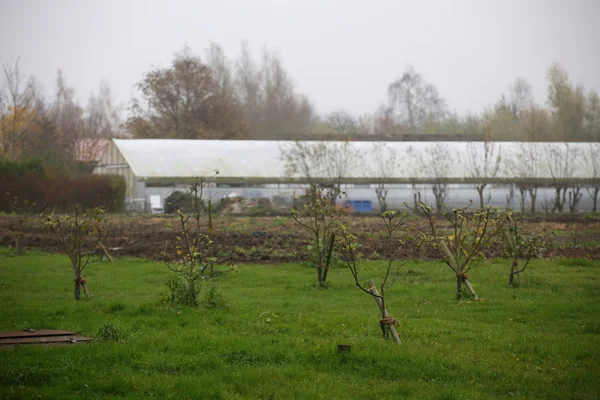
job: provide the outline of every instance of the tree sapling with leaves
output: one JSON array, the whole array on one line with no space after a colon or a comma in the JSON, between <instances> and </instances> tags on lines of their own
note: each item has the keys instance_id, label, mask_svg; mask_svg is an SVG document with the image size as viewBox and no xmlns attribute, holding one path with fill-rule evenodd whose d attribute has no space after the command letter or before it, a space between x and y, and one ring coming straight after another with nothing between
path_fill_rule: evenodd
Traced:
<instances>
[{"instance_id":1,"label":"tree sapling with leaves","mask_svg":"<svg viewBox=\"0 0 600 400\"><path fill-rule=\"evenodd\" d=\"M320 288L326 287L326 281L332 258L336 235L339 228L339 222L344 213L343 209L336 207L336 199L340 196L341 192L338 186L328 189L324 189L315 185L311 185L307 192L307 198L306 203L301 210L292 209L291 216L294 221L309 232L311 259L317 270L317 283Z\"/></svg>"},{"instance_id":2,"label":"tree sapling with leaves","mask_svg":"<svg viewBox=\"0 0 600 400\"><path fill-rule=\"evenodd\" d=\"M79 206L75 206L72 211L65 216L60 216L53 211L45 216L45 218L42 222L60 243L70 260L74 277L74 295L76 300L80 299L81 289L88 298L89 296L87 282L83 275L83 271L88 264L90 259L95 252L98 243L105 239L107 235L105 210L99 207L82 211Z\"/></svg>"},{"instance_id":3,"label":"tree sapling with leaves","mask_svg":"<svg viewBox=\"0 0 600 400\"><path fill-rule=\"evenodd\" d=\"M476 301L478 296L467 277L467 273L486 259L483 250L487 248L489 242L501 232L506 222L506 216L497 209L489 206L476 210L471 216L466 213L470 205L462 208L456 208L443 214L444 218L450 223L451 235L444 235L439 228L432 207L422 202L419 209L426 215L429 223L429 233L421 235L425 242L430 244L438 254L442 261L454 271L456 278L456 294L459 299L463 297L463 283Z\"/></svg>"},{"instance_id":4,"label":"tree sapling with leaves","mask_svg":"<svg viewBox=\"0 0 600 400\"><path fill-rule=\"evenodd\" d=\"M385 250L388 255L386 268L382 278L379 292L374 282L370 280L366 283L360 282L357 261L359 254L359 245L356 241L356 236L350 233L346 226L341 226L341 237L338 242L338 249L344 261L352 274L357 287L374 298L380 311L380 327L384 337L388 337L390 332L396 343L401 344L401 340L395 327L399 322L389 314L386 307L386 295L388 291L400 278L400 269L412 259L414 252L400 259L401 252L406 248L407 243L417 238L415 226L405 227L406 212L388 210L381 214L385 229Z\"/></svg>"},{"instance_id":5,"label":"tree sapling with leaves","mask_svg":"<svg viewBox=\"0 0 600 400\"><path fill-rule=\"evenodd\" d=\"M196 307L200 301L200 290L199 283L201 279L214 277L214 266L217 262L215 241L211 238L212 230L212 210L210 199L205 207L203 197L204 189L211 178L215 177L219 172L215 170L215 174L209 177L197 177L186 187L186 191L190 197L192 211L189 215L180 210L176 211L179 220L178 235L173 243L166 242L164 254L166 259L167 250L170 244L176 254L177 264L173 265L166 261L164 262L171 271L177 273L178 277L167 282L170 292L172 302L180 303ZM207 229L205 234L202 230Z\"/></svg>"},{"instance_id":6,"label":"tree sapling with leaves","mask_svg":"<svg viewBox=\"0 0 600 400\"><path fill-rule=\"evenodd\" d=\"M524 218L523 214L517 215L508 210L507 215L507 225L503 230L503 239L504 254L512 260L511 269L509 276L509 287L521 287L521 279L520 274L525 271L530 261L535 258L540 256L545 247L540 237L535 235L531 236L524 236L522 232L522 225ZM519 264L520 260L524 262L521 267ZM514 280L516 275L517 281L516 286Z\"/></svg>"}]
</instances>

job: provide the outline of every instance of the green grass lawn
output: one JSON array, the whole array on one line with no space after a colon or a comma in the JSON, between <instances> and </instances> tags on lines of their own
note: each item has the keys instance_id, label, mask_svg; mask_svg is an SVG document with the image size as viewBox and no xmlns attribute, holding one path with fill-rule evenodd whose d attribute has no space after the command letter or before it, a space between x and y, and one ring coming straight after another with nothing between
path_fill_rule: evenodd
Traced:
<instances>
[{"instance_id":1,"label":"green grass lawn","mask_svg":"<svg viewBox=\"0 0 600 400\"><path fill-rule=\"evenodd\" d=\"M472 271L469 276L483 300L476 302L454 300L453 272L440 263L416 262L389 293L388 309L400 322L401 346L381 338L375 301L355 287L349 272L338 268L330 272L331 289L314 289L315 271L301 264L240 266L238 273L227 273L216 281L229 309L197 309L170 306L161 301L167 292L165 281L170 273L164 265L134 258L88 265L86 276L93 299L76 302L73 298L72 277L66 257L30 252L24 257L6 257L9 251L0 249L0 330L39 328L72 330L94 336L101 325L114 324L124 333L124 341L96 341L90 344L45 347L23 346L0 350L0 398L66 399L70 398L283 399L516 399L600 399L600 262L573 260L537 261L525 272L523 289L507 288L509 263L500 259ZM376 278L383 263L365 262L364 279ZM337 353L337 344L351 344L350 353Z\"/></svg>"}]
</instances>

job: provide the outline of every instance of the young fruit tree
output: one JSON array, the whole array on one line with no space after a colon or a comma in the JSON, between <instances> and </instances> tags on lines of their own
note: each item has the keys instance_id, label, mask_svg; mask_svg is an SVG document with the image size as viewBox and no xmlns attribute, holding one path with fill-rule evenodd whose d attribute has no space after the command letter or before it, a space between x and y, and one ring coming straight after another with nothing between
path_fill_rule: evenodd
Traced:
<instances>
[{"instance_id":1,"label":"young fruit tree","mask_svg":"<svg viewBox=\"0 0 600 400\"><path fill-rule=\"evenodd\" d=\"M170 299L172 303L178 303L193 306L199 305L200 299L200 280L206 278L212 278L214 274L214 266L217 262L215 241L209 236L212 232L212 209L210 200L205 208L203 197L204 189L211 178L217 175L219 171L215 171L215 174L209 177L195 177L193 181L187 185L186 190L189 197L191 211L188 215L180 209L176 211L178 220L177 236L173 242L166 241L164 253L164 262L171 271L177 274L177 277L168 279L167 286L170 291ZM169 245L174 253L178 263L174 265L166 261Z\"/></svg>"},{"instance_id":2,"label":"young fruit tree","mask_svg":"<svg viewBox=\"0 0 600 400\"><path fill-rule=\"evenodd\" d=\"M88 298L89 296L87 282L83 276L83 272L93 254L95 254L98 243L100 243L107 237L105 210L99 207L82 211L80 207L75 206L73 210L65 216L58 215L53 211L45 215L45 219L42 222L59 242L70 260L74 278L74 295L76 300L80 300L81 289Z\"/></svg>"},{"instance_id":3,"label":"young fruit tree","mask_svg":"<svg viewBox=\"0 0 600 400\"><path fill-rule=\"evenodd\" d=\"M216 261L214 241L207 235L193 232L193 224L189 222L190 216L178 209L177 214L179 221L179 235L171 245L174 249L177 257L177 264L173 265L165 260L165 263L172 272L179 274L178 278L171 279L166 283L170 290L171 302L183 304L191 306L198 306L200 298L200 289L199 282L212 267ZM169 241L164 249L166 254Z\"/></svg>"},{"instance_id":4,"label":"young fruit tree","mask_svg":"<svg viewBox=\"0 0 600 400\"><path fill-rule=\"evenodd\" d=\"M535 258L540 256L544 249L544 245L539 237L534 235L530 236L523 235L522 230L522 225L524 218L523 214L516 215L509 211L506 213L507 222L506 226L503 230L503 245L504 255L512 260L511 269L509 276L509 286L521 287L521 278L520 274L525 271L530 261ZM521 267L519 264L520 260L524 262ZM517 278L517 284L514 283L515 275Z\"/></svg>"},{"instance_id":5,"label":"young fruit tree","mask_svg":"<svg viewBox=\"0 0 600 400\"><path fill-rule=\"evenodd\" d=\"M331 266L332 256L336 235L339 229L339 223L345 212L342 208L337 207L335 200L341 193L338 188L333 188L326 191L318 186L311 186L307 191L307 198L303 208L299 210L292 208L291 215L292 219L309 233L309 248L311 260L317 271L317 282L319 288L326 288L328 272Z\"/></svg>"},{"instance_id":6,"label":"young fruit tree","mask_svg":"<svg viewBox=\"0 0 600 400\"><path fill-rule=\"evenodd\" d=\"M490 241L501 232L506 223L506 216L497 209L489 206L477 210L472 214L467 214L468 206L461 208L456 208L443 214L444 218L449 224L450 228L449 232L440 227L431 207L424 203L420 203L420 209L427 217L429 228L427 234L422 234L423 241L429 244L438 254L441 260L454 271L456 279L456 294L459 299L463 297L463 284L476 301L478 296L468 278L467 273L486 259L483 252L487 247Z\"/></svg>"},{"instance_id":7,"label":"young fruit tree","mask_svg":"<svg viewBox=\"0 0 600 400\"><path fill-rule=\"evenodd\" d=\"M291 212L292 219L309 233L309 249L311 260L317 271L317 285L322 288L326 287L326 281L332 258L332 254L339 221L344 214L344 210L336 206L337 200L342 198L344 194L341 190L343 180L350 177L352 165L360 161L362 155L348 142L303 142L297 141L293 145L281 148L281 160L284 165L286 176L291 177L308 184L305 204L301 209L294 208Z\"/></svg>"},{"instance_id":8,"label":"young fruit tree","mask_svg":"<svg viewBox=\"0 0 600 400\"><path fill-rule=\"evenodd\" d=\"M398 321L387 312L386 293L400 279L400 271L412 258L413 253L405 254L406 244L417 239L416 226L407 227L405 224L406 212L394 211L385 211L381 216L385 229L385 251L388 256L386 266L378 290L373 280L363 283L359 277L359 271L357 263L359 256L359 246L354 235L343 224L340 229L341 237L338 242L338 250L351 273L358 288L374 298L379 309L381 317L379 323L384 337L389 337L390 332L397 345L402 343L396 329Z\"/></svg>"}]
</instances>

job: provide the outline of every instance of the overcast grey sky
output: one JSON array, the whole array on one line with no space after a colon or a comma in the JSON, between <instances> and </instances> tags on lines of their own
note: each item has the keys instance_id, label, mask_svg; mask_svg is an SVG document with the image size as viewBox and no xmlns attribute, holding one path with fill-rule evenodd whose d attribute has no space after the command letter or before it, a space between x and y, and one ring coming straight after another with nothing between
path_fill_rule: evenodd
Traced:
<instances>
[{"instance_id":1,"label":"overcast grey sky","mask_svg":"<svg viewBox=\"0 0 600 400\"><path fill-rule=\"evenodd\" d=\"M200 55L210 41L220 42L230 59L238 56L242 40L247 40L257 56L264 45L278 51L299 92L306 94L321 113L344 109L356 114L372 111L386 99L386 87L410 64L438 89L453 111L478 112L498 99L516 77L521 76L529 81L539 102L545 102L545 71L554 60L567 68L573 81L600 91L600 0L337 0L301 0L297 1L255 0L192 1L130 0L91 1L79 0L0 0L0 62L11 63L19 57L22 72L35 76L48 94L52 93L57 68L63 69L68 83L76 89L79 98L84 104L102 79L108 79L117 102L127 104L135 92L134 85L151 66L168 66L172 56L186 44Z\"/></svg>"}]
</instances>

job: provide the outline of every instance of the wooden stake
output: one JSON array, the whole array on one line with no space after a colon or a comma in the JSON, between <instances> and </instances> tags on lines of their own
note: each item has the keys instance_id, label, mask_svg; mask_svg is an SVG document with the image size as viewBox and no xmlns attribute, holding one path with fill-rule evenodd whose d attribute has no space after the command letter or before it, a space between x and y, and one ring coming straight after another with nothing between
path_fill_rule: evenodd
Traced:
<instances>
[{"instance_id":1,"label":"wooden stake","mask_svg":"<svg viewBox=\"0 0 600 400\"><path fill-rule=\"evenodd\" d=\"M459 269L458 263L448 248L445 242L442 241L440 245L444 253L448 259L451 267L457 274L457 279L462 279L462 283L464 283L469 291L474 297L475 300L478 300L478 295L474 290L468 279L463 276L462 278L458 275L463 273ZM457 295L458 297L458 292Z\"/></svg>"},{"instance_id":2,"label":"wooden stake","mask_svg":"<svg viewBox=\"0 0 600 400\"><path fill-rule=\"evenodd\" d=\"M387 311L383 306L381 298L375 296L379 296L378 291L372 280L369 280L368 283L370 290L370 292L374 294L374 298L379 309L381 314L384 318L389 317L389 313ZM397 344L402 344L401 340L398 334L394 325L387 325L388 328Z\"/></svg>"},{"instance_id":3,"label":"wooden stake","mask_svg":"<svg viewBox=\"0 0 600 400\"><path fill-rule=\"evenodd\" d=\"M102 252L108 258L109 262L112 262L112 258L105 246L100 242L102 241L98 241L98 247Z\"/></svg>"},{"instance_id":4,"label":"wooden stake","mask_svg":"<svg viewBox=\"0 0 600 400\"><path fill-rule=\"evenodd\" d=\"M466 286L470 292L474 297L474 300L478 300L478 296L476 292L474 290L472 286L468 280L468 279L465 278L463 281Z\"/></svg>"},{"instance_id":5,"label":"wooden stake","mask_svg":"<svg viewBox=\"0 0 600 400\"><path fill-rule=\"evenodd\" d=\"M458 269L457 261L456 260L448 248L445 242L441 241L440 245L444 254L445 254L448 259L449 262L451 267L456 273L460 272Z\"/></svg>"}]
</instances>

